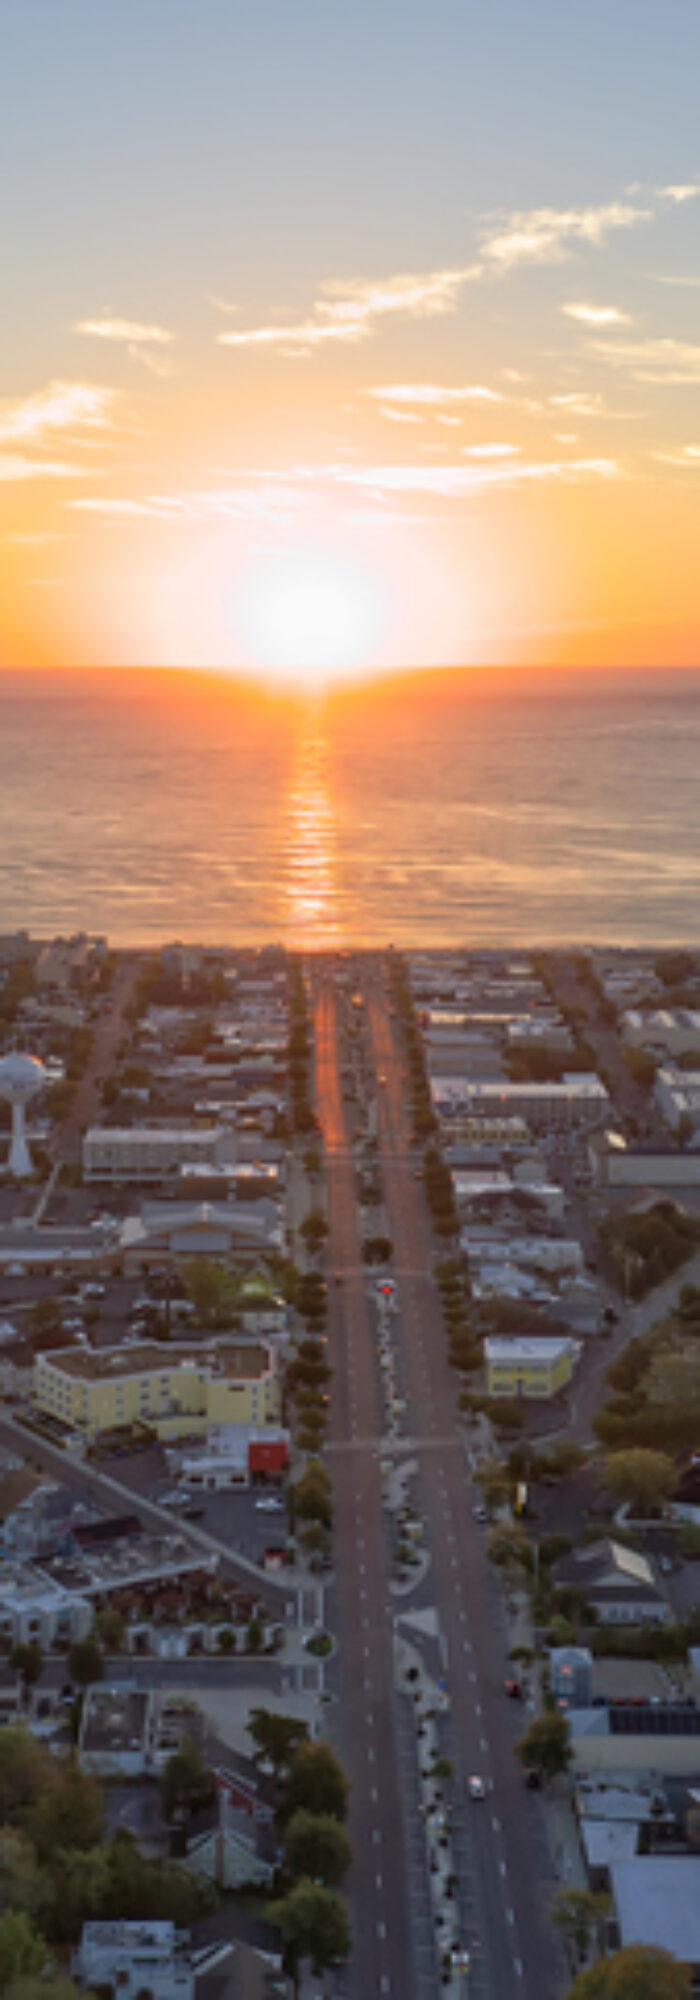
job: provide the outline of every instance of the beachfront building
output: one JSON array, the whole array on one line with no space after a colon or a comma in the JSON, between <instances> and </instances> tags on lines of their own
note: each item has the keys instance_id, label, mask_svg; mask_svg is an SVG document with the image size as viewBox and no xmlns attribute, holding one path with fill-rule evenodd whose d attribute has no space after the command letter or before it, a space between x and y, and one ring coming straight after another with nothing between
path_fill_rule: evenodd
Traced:
<instances>
[{"instance_id":1,"label":"beachfront building","mask_svg":"<svg viewBox=\"0 0 700 2000\"><path fill-rule=\"evenodd\" d=\"M486 1338L484 1345L488 1396L521 1397L529 1399L548 1399L565 1387L571 1378L577 1353L577 1343L569 1337L493 1337Z\"/></svg>"},{"instance_id":2,"label":"beachfront building","mask_svg":"<svg viewBox=\"0 0 700 2000\"><path fill-rule=\"evenodd\" d=\"M152 1343L98 1350L64 1349L36 1356L31 1392L36 1406L67 1427L93 1440L104 1434L142 1425L154 1430L162 1440L204 1435L215 1425L280 1425L281 1391L274 1348L258 1340L239 1340L215 1347L181 1348Z\"/></svg>"}]
</instances>

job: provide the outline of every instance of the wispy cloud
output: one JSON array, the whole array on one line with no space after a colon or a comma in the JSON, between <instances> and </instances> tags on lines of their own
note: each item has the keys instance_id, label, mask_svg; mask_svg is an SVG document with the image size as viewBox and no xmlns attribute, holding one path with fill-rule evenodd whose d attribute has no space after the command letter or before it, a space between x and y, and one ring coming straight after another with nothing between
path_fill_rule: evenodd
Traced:
<instances>
[{"instance_id":1,"label":"wispy cloud","mask_svg":"<svg viewBox=\"0 0 700 2000\"><path fill-rule=\"evenodd\" d=\"M66 462L49 460L31 459L20 454L0 454L0 483L42 478L59 479L81 478L85 476L85 468Z\"/></svg>"},{"instance_id":2,"label":"wispy cloud","mask_svg":"<svg viewBox=\"0 0 700 2000\"><path fill-rule=\"evenodd\" d=\"M583 302L567 302L562 305L561 310L564 315L578 322L596 328L630 323L630 315L614 306L601 306Z\"/></svg>"},{"instance_id":3,"label":"wispy cloud","mask_svg":"<svg viewBox=\"0 0 700 2000\"><path fill-rule=\"evenodd\" d=\"M173 524L188 523L211 519L232 519L271 520L285 518L299 503L301 497L287 474L252 474L249 483L232 488L187 491L177 495L146 495L138 497L116 497L84 496L64 503L71 510L120 523L147 521Z\"/></svg>"},{"instance_id":4,"label":"wispy cloud","mask_svg":"<svg viewBox=\"0 0 700 2000\"><path fill-rule=\"evenodd\" d=\"M700 445L689 444L668 452L658 451L652 452L652 457L659 462L678 467L700 471Z\"/></svg>"},{"instance_id":5,"label":"wispy cloud","mask_svg":"<svg viewBox=\"0 0 700 2000\"><path fill-rule=\"evenodd\" d=\"M650 273L651 282L667 287L687 289L700 289L700 275L694 274L666 274Z\"/></svg>"},{"instance_id":6,"label":"wispy cloud","mask_svg":"<svg viewBox=\"0 0 700 2000\"><path fill-rule=\"evenodd\" d=\"M324 284L310 314L301 320L279 325L272 323L246 329L228 330L217 335L219 344L234 348L258 347L276 348L292 355L303 355L324 344L335 342L357 343L373 334L377 321L389 315L400 315L424 318L454 312L461 287L481 274L479 265L417 274L399 274L384 280L329 281Z\"/></svg>"},{"instance_id":7,"label":"wispy cloud","mask_svg":"<svg viewBox=\"0 0 700 2000\"><path fill-rule=\"evenodd\" d=\"M609 480L619 476L620 468L616 461L608 459L582 459L574 461L535 461L497 464L436 466L420 465L403 465L319 468L319 476L331 476L340 483L356 486L377 494L422 493L440 498L461 499L488 487L533 483L569 484L598 479Z\"/></svg>"},{"instance_id":8,"label":"wispy cloud","mask_svg":"<svg viewBox=\"0 0 700 2000\"><path fill-rule=\"evenodd\" d=\"M421 425L426 420L419 412L380 403L379 410L380 415L396 423L407 425Z\"/></svg>"},{"instance_id":9,"label":"wispy cloud","mask_svg":"<svg viewBox=\"0 0 700 2000\"><path fill-rule=\"evenodd\" d=\"M635 342L610 343L599 341L593 343L596 352L614 367L628 371L632 378L638 382L660 385L700 384L700 345L667 337Z\"/></svg>"},{"instance_id":10,"label":"wispy cloud","mask_svg":"<svg viewBox=\"0 0 700 2000\"><path fill-rule=\"evenodd\" d=\"M79 433L81 429L105 429L115 393L109 388L59 381L25 399L0 404L0 446L9 443L37 444L56 431L68 430Z\"/></svg>"},{"instance_id":11,"label":"wispy cloud","mask_svg":"<svg viewBox=\"0 0 700 2000\"><path fill-rule=\"evenodd\" d=\"M367 395L385 404L422 406L442 410L471 403L502 403L504 399L502 395L490 388L478 384L453 387L427 383L417 384L393 384L369 388Z\"/></svg>"},{"instance_id":12,"label":"wispy cloud","mask_svg":"<svg viewBox=\"0 0 700 2000\"><path fill-rule=\"evenodd\" d=\"M518 211L496 219L484 229L481 241L482 254L492 268L506 271L518 265L561 261L574 247L599 245L613 231L632 228L652 219L652 211L629 203L613 202L596 207L561 209L547 207L526 211Z\"/></svg>"},{"instance_id":13,"label":"wispy cloud","mask_svg":"<svg viewBox=\"0 0 700 2000\"><path fill-rule=\"evenodd\" d=\"M465 457L481 460L497 460L506 459L520 455L522 447L510 442L495 441L478 444L472 444L462 447L462 452Z\"/></svg>"},{"instance_id":14,"label":"wispy cloud","mask_svg":"<svg viewBox=\"0 0 700 2000\"><path fill-rule=\"evenodd\" d=\"M136 346L169 346L175 337L171 331L156 324L128 320L117 317L104 316L96 319L89 319L76 323L73 329L83 335L94 337L110 342Z\"/></svg>"},{"instance_id":15,"label":"wispy cloud","mask_svg":"<svg viewBox=\"0 0 700 2000\"><path fill-rule=\"evenodd\" d=\"M676 205L682 205L693 199L697 198L700 193L700 183L682 183L667 185L658 191L660 197Z\"/></svg>"}]
</instances>

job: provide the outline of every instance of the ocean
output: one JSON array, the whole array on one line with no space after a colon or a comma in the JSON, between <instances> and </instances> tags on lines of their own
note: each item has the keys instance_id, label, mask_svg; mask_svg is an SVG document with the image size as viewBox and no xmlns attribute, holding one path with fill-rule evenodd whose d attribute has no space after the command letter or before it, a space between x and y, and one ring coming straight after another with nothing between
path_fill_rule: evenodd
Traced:
<instances>
[{"instance_id":1,"label":"ocean","mask_svg":"<svg viewBox=\"0 0 700 2000\"><path fill-rule=\"evenodd\" d=\"M310 948L337 945L541 945L583 942L629 945L697 942L700 935L700 672L456 670L404 675L315 698L265 692L212 675L110 670L0 674L0 931L23 927L38 936L98 931L117 945L154 945L174 939L247 945L272 940Z\"/></svg>"}]
</instances>

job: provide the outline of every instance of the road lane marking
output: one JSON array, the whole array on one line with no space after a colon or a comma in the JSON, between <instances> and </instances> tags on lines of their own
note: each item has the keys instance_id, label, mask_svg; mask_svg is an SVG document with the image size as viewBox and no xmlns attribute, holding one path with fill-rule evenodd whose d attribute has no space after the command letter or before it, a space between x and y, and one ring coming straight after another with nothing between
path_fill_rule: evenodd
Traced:
<instances>
[{"instance_id":1,"label":"road lane marking","mask_svg":"<svg viewBox=\"0 0 700 2000\"><path fill-rule=\"evenodd\" d=\"M505 1860L500 1859L498 1865L500 1874L502 1878L505 1878L507 1872Z\"/></svg>"},{"instance_id":2,"label":"road lane marking","mask_svg":"<svg viewBox=\"0 0 700 2000\"><path fill-rule=\"evenodd\" d=\"M386 1939L386 1923L381 1919L377 1924L376 1928L377 1932L377 1937L381 1940Z\"/></svg>"},{"instance_id":3,"label":"road lane marking","mask_svg":"<svg viewBox=\"0 0 700 2000\"><path fill-rule=\"evenodd\" d=\"M375 1885L377 1890L381 1892L383 1885L383 1879L381 1873L375 1874Z\"/></svg>"},{"instance_id":4,"label":"road lane marking","mask_svg":"<svg viewBox=\"0 0 700 2000\"><path fill-rule=\"evenodd\" d=\"M500 1833L501 1829L501 1822L497 1815L492 1815L492 1828L495 1833Z\"/></svg>"},{"instance_id":5,"label":"road lane marking","mask_svg":"<svg viewBox=\"0 0 700 2000\"><path fill-rule=\"evenodd\" d=\"M515 1920L515 1914L512 1907L507 1907L506 1914L507 1922L513 1927Z\"/></svg>"},{"instance_id":6,"label":"road lane marking","mask_svg":"<svg viewBox=\"0 0 700 2000\"><path fill-rule=\"evenodd\" d=\"M382 1835L380 1829L375 1827L372 1831L372 1838L373 1844L377 1845L381 1844Z\"/></svg>"}]
</instances>

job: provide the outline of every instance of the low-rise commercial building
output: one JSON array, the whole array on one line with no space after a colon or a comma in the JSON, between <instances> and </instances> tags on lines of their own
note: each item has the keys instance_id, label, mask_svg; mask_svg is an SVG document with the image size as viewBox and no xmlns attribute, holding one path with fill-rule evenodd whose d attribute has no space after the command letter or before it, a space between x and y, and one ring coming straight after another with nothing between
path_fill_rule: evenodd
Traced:
<instances>
[{"instance_id":1,"label":"low-rise commercial building","mask_svg":"<svg viewBox=\"0 0 700 2000\"><path fill-rule=\"evenodd\" d=\"M220 1145L224 1135L220 1126L135 1126L129 1127L90 1126L84 1137L82 1151L83 1173L85 1181L109 1183L159 1181L163 1176L188 1164L214 1164L218 1162Z\"/></svg>"},{"instance_id":2,"label":"low-rise commercial building","mask_svg":"<svg viewBox=\"0 0 700 2000\"><path fill-rule=\"evenodd\" d=\"M83 1926L80 1943L71 1960L71 1974L85 1987L105 1993L118 1994L120 2000L142 2000L147 1993L151 2000L195 2000L195 1973L189 1956L183 1948L181 1937L171 1921L130 1921L118 1919L110 1922L89 1922Z\"/></svg>"},{"instance_id":3,"label":"low-rise commercial building","mask_svg":"<svg viewBox=\"0 0 700 2000\"><path fill-rule=\"evenodd\" d=\"M521 1397L532 1399L545 1399L556 1395L570 1381L578 1346L570 1337L525 1337L488 1337L483 1344L488 1393L492 1396Z\"/></svg>"},{"instance_id":4,"label":"low-rise commercial building","mask_svg":"<svg viewBox=\"0 0 700 2000\"><path fill-rule=\"evenodd\" d=\"M672 1058L696 1054L700 1060L700 1011L682 1008L673 1010L663 1009L650 1011L630 1010L624 1014L622 1024L623 1037L629 1046L657 1050Z\"/></svg>"},{"instance_id":5,"label":"low-rise commercial building","mask_svg":"<svg viewBox=\"0 0 700 2000\"><path fill-rule=\"evenodd\" d=\"M670 1131L694 1136L700 1124L700 1068L691 1071L673 1068L669 1065L658 1071L654 1088L654 1095L659 1109Z\"/></svg>"},{"instance_id":6,"label":"low-rise commercial building","mask_svg":"<svg viewBox=\"0 0 700 2000\"><path fill-rule=\"evenodd\" d=\"M56 1645L69 1645L89 1635L94 1621L94 1607L87 1597L68 1589L41 1570L29 1564L4 1563L0 1572L0 1647L35 1642L44 1650Z\"/></svg>"},{"instance_id":7,"label":"low-rise commercial building","mask_svg":"<svg viewBox=\"0 0 700 2000\"><path fill-rule=\"evenodd\" d=\"M257 1426L280 1423L281 1393L274 1348L258 1340L241 1339L221 1346L182 1349L155 1343L96 1350L61 1350L36 1356L31 1394L38 1407L90 1439L139 1424L154 1429L162 1439L206 1432L211 1426L223 1424Z\"/></svg>"},{"instance_id":8,"label":"low-rise commercial building","mask_svg":"<svg viewBox=\"0 0 700 2000\"><path fill-rule=\"evenodd\" d=\"M452 1117L522 1117L532 1129L593 1128L605 1122L611 1108L607 1090L597 1075L588 1073L571 1073L558 1081L514 1083L508 1080L483 1081L457 1075L432 1078L430 1087L435 1112L445 1123L447 1130Z\"/></svg>"},{"instance_id":9,"label":"low-rise commercial building","mask_svg":"<svg viewBox=\"0 0 700 2000\"><path fill-rule=\"evenodd\" d=\"M221 1259L248 1252L256 1256L283 1249L284 1233L281 1206L266 1197L249 1203L235 1201L223 1203L167 1201L144 1203L138 1216L127 1217L122 1227L120 1238L121 1257L125 1272L136 1274L154 1265L170 1264L191 1256Z\"/></svg>"}]
</instances>

